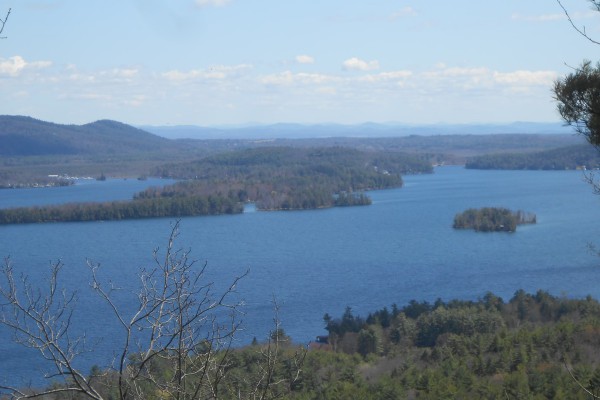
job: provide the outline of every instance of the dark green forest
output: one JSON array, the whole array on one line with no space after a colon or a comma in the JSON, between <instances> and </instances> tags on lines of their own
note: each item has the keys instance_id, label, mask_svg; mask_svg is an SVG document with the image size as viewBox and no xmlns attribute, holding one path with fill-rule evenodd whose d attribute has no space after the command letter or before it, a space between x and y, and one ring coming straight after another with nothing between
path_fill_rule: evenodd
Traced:
<instances>
[{"instance_id":1,"label":"dark green forest","mask_svg":"<svg viewBox=\"0 0 600 400\"><path fill-rule=\"evenodd\" d=\"M187 196L137 199L132 201L120 201L97 203L71 203L62 205L25 207L6 209L0 209L0 224L40 223L47 222L75 222L121 220L130 219L211 215L242 213L243 205L235 198L219 195L207 195L205 196Z\"/></svg>"},{"instance_id":2,"label":"dark green forest","mask_svg":"<svg viewBox=\"0 0 600 400\"><path fill-rule=\"evenodd\" d=\"M458 229L474 229L475 231L488 232L496 231L515 232L518 225L536 223L537 219L535 214L529 213L522 211L512 211L506 208L490 207L486 207L479 209L469 209L455 216L453 224L453 228Z\"/></svg>"},{"instance_id":3,"label":"dark green forest","mask_svg":"<svg viewBox=\"0 0 600 400\"><path fill-rule=\"evenodd\" d=\"M580 168L595 169L600 167L600 155L597 150L588 145L577 145L538 152L526 153L500 153L477 156L469 159L466 164L466 168L475 169L496 169L519 170L572 170Z\"/></svg>"},{"instance_id":4,"label":"dark green forest","mask_svg":"<svg viewBox=\"0 0 600 400\"><path fill-rule=\"evenodd\" d=\"M98 121L83 125L64 125L47 122L24 116L0 116L0 138L2 142L0 149L0 156L4 157L54 155L66 155L139 153L140 151L153 152L159 147L168 148L173 148L177 146L176 142L149 133L126 124L115 121L105 120Z\"/></svg>"},{"instance_id":5,"label":"dark green forest","mask_svg":"<svg viewBox=\"0 0 600 400\"><path fill-rule=\"evenodd\" d=\"M433 164L464 164L468 158L496 152L509 153L529 153L569 146L581 143L581 139L572 135L558 134L489 134L475 135L461 134L460 130L450 135L435 135L425 130L417 130L418 135L391 137L372 137L358 126L352 137L326 137L310 139L288 139L284 137L265 140L255 139L212 139L208 140L186 139L167 139L116 121L103 120L81 125L62 125L23 116L12 116L2 115L0 119L0 188L12 188L61 185L65 183L48 176L96 177L103 173L110 178L136 178L142 176L150 176L164 165L182 162L194 162L206 157L242 149L255 149L269 147L315 148L340 147L355 149L368 153L377 152L412 154Z\"/></svg>"},{"instance_id":6,"label":"dark green forest","mask_svg":"<svg viewBox=\"0 0 600 400\"><path fill-rule=\"evenodd\" d=\"M519 289L508 302L490 292L477 301L443 301L439 299L433 303L413 301L402 307L394 305L373 312L364 317L356 316L349 307L340 317L324 316L324 324L328 333L306 349L286 336L282 327L272 333L269 342L254 341L250 346L220 352L219 359L225 367L218 382L219 399L236 399L240 393L252 393L257 377L262 376L261 361L276 339L279 346L269 376L273 384L264 390L265 398L300 399L533 399L590 399L590 393L600 394L600 304L590 297L579 300L556 297L541 290L531 295ZM94 367L91 373L94 384L105 398L117 397L115 375ZM158 359L149 366L165 382L173 378L171 365ZM161 399L161 395L148 385L144 394L145 399ZM57 394L55 398L80 398L72 394L61 396Z\"/></svg>"},{"instance_id":7,"label":"dark green forest","mask_svg":"<svg viewBox=\"0 0 600 400\"><path fill-rule=\"evenodd\" d=\"M243 203L254 202L258 210L298 210L342 206L368 205L372 202L364 192L369 190L402 187L401 173L432 173L432 168L428 161L421 157L399 153L366 152L345 148L314 148L300 149L276 147L249 149L210 156L198 161L167 164L153 171L154 175L183 180L172 185L148 189L135 195L132 201L100 203L72 204L40 207L29 207L0 210L0 224L113 220L159 217L176 217L239 213L243 211Z\"/></svg>"},{"instance_id":8,"label":"dark green forest","mask_svg":"<svg viewBox=\"0 0 600 400\"><path fill-rule=\"evenodd\" d=\"M582 300L574 300L553 296L542 290L533 295L520 290L507 302L489 292L479 301L437 301L432 303L412 301L401 309L395 305L372 313L365 318L354 316L350 308L339 318L324 317L329 336L328 350L336 354L346 354L349 366L355 364L350 371L338 366L337 379L320 383L330 390L325 397L314 395L298 398L343 398L353 392L361 394L357 398L413 398L436 399L444 398L501 399L586 399L591 397L582 388L596 394L600 394L600 355L598 351L600 326L600 304L590 297Z\"/></svg>"},{"instance_id":9,"label":"dark green forest","mask_svg":"<svg viewBox=\"0 0 600 400\"><path fill-rule=\"evenodd\" d=\"M176 193L206 193L211 191L236 193L240 201L252 201L261 210L289 210L321 208L325 207L370 204L370 200L363 192L369 190L402 187L401 173L432 173L432 167L424 157L400 153L378 152L365 152L353 149L337 147L325 148L304 148L274 147L268 148L248 149L230 153L215 155L191 163L168 164L156 169L152 174L167 178L185 179L187 181L160 189L150 189L138 194L137 198L172 196Z\"/></svg>"}]
</instances>

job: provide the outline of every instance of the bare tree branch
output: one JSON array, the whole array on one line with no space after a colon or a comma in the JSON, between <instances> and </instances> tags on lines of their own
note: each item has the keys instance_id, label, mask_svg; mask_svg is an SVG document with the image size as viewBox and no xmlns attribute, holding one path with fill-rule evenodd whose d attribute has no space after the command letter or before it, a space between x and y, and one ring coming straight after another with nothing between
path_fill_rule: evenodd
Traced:
<instances>
[{"instance_id":1,"label":"bare tree branch","mask_svg":"<svg viewBox=\"0 0 600 400\"><path fill-rule=\"evenodd\" d=\"M250 361L257 373L251 381L228 380L229 372L239 366L234 345L240 326L241 302L235 295L237 285L249 272L233 278L230 284L217 294L213 283L206 280L206 263L200 265L191 260L189 251L174 249L179 232L179 220L172 227L164 254L155 249L152 266L139 272L139 279L133 307L125 308L116 295L120 289L112 282L101 279L101 266L88 261L91 276L90 287L107 306L115 320L115 330L111 339L115 344L115 359L108 367L93 369L89 377L77 369L74 363L80 354L87 350L85 335L71 337L77 293L60 288L58 279L63 266L61 262L52 265L46 290L36 289L25 276L16 280L12 264L8 258L0 272L0 323L10 328L17 343L37 350L43 358L53 363L54 371L46 377L60 378L62 383L40 390L0 385L0 398L4 392L16 399L43 398L64 394L74 398L84 397L99 400L110 398L141 400L149 398L190 399L216 399L234 388L254 399L276 398L290 392L299 377L306 350L302 347L294 353L279 321L279 307L273 299L275 313L274 324L266 346L261 346L257 365Z\"/></svg>"},{"instance_id":2,"label":"bare tree branch","mask_svg":"<svg viewBox=\"0 0 600 400\"><path fill-rule=\"evenodd\" d=\"M77 299L75 291L70 293L58 288L58 277L63 265L59 262L52 264L48 287L46 293L34 288L24 275L19 279L15 278L13 268L10 259L6 258L1 273L4 283L0 288L0 296L4 301L0 306L0 323L13 330L14 341L24 346L37 350L43 358L52 362L55 370L53 374L48 374L45 378L61 377L65 379L66 386L52 391L66 391L86 394L90 398L99 400L102 398L92 386L86 376L74 366L73 361L82 353L86 351L85 344L85 336L70 337L71 320ZM13 396L18 399L39 397L40 393L26 394L22 391L8 387L0 387L13 392Z\"/></svg>"},{"instance_id":3,"label":"bare tree branch","mask_svg":"<svg viewBox=\"0 0 600 400\"><path fill-rule=\"evenodd\" d=\"M5 27L5 25L11 12L11 8L9 8L7 13L4 19L0 19L0 35L1 35ZM0 39L4 39L7 37L3 36L5 37L0 36Z\"/></svg>"},{"instance_id":4,"label":"bare tree branch","mask_svg":"<svg viewBox=\"0 0 600 400\"><path fill-rule=\"evenodd\" d=\"M578 33L591 42L595 44L600 45L600 42L597 41L591 38L586 32L585 25L581 28L578 27L574 22L571 17L569 13L560 0L556 0L559 5L562 9L571 25ZM600 3L596 1L591 0L590 2L595 5L595 6L600 12Z\"/></svg>"}]
</instances>

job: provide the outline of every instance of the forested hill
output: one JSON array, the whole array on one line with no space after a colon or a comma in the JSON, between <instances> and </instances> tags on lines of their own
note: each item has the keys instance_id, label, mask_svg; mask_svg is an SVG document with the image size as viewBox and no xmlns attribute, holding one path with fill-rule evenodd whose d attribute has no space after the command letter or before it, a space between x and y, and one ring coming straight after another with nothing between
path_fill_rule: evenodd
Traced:
<instances>
[{"instance_id":1,"label":"forested hill","mask_svg":"<svg viewBox=\"0 0 600 400\"><path fill-rule=\"evenodd\" d=\"M116 121L102 120L83 125L65 125L38 120L30 117L0 115L0 187L31 187L61 184L49 176L71 176L141 177L155 174L164 175L179 174L194 177L190 172L199 166L192 164L204 158L236 150L281 147L298 149L331 148L351 148L366 153L397 153L412 154L419 158L419 163L434 164L464 164L468 158L490 153L530 153L553 149L582 143L583 139L573 135L555 134L548 135L540 134L458 135L383 137L340 137L297 139L286 138L284 130L277 135L282 139L266 139L254 140L242 139L216 140L168 139ZM422 172L420 165L414 166L409 163L396 170L402 173ZM377 166L385 170L389 155ZM284 160L292 162L296 156L285 155ZM301 150L287 151L293 153Z\"/></svg>"},{"instance_id":2,"label":"forested hill","mask_svg":"<svg viewBox=\"0 0 600 400\"><path fill-rule=\"evenodd\" d=\"M64 125L47 122L24 116L12 116L2 115L0 119L0 156L18 157L16 156L67 155L120 154L157 151L157 147L164 148L170 148L179 145L172 141L119 122L107 120L103 120L83 125Z\"/></svg>"},{"instance_id":3,"label":"forested hill","mask_svg":"<svg viewBox=\"0 0 600 400\"><path fill-rule=\"evenodd\" d=\"M586 144L578 145L537 152L527 153L500 153L477 156L468 160L466 164L466 168L475 169L494 169L517 170L560 170L582 168L593 169L600 168L600 153L594 148Z\"/></svg>"}]
</instances>

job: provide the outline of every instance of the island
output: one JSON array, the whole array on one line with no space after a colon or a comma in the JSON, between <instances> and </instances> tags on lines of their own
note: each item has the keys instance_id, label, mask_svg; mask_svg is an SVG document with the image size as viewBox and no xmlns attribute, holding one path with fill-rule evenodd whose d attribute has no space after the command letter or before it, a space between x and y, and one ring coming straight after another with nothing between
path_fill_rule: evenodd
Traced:
<instances>
[{"instance_id":1,"label":"island","mask_svg":"<svg viewBox=\"0 0 600 400\"><path fill-rule=\"evenodd\" d=\"M454 219L453 228L458 229L474 229L475 231L488 232L500 231L507 232L516 232L517 225L526 224L534 224L538 221L535 214L522 211L512 211L505 208L489 207L485 207L480 209L469 209L456 215Z\"/></svg>"},{"instance_id":2,"label":"island","mask_svg":"<svg viewBox=\"0 0 600 400\"><path fill-rule=\"evenodd\" d=\"M167 217L180 217L242 213L245 203L254 203L258 211L301 210L335 207L370 205L372 200L364 193L370 190L398 188L403 186L402 173L432 173L432 167L427 158L398 152L364 151L341 147L263 147L254 149L244 149L212 155L192 161L177 161L163 164L154 168L149 175L176 180L176 183L162 187L152 187L136 194L131 200L100 203L77 203L47 206L0 209L0 224L53 222L98 221Z\"/></svg>"}]
</instances>

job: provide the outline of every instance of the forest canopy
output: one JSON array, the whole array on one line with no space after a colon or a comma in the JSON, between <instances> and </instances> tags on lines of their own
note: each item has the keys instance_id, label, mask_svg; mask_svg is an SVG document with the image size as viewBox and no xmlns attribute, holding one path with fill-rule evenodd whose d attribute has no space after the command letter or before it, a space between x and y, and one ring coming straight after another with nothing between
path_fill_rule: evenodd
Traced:
<instances>
[{"instance_id":1,"label":"forest canopy","mask_svg":"<svg viewBox=\"0 0 600 400\"><path fill-rule=\"evenodd\" d=\"M600 155L597 150L587 145L576 145L538 152L524 153L497 153L477 156L468 159L465 166L469 169L491 169L514 170L572 170L580 168L593 169L600 168Z\"/></svg>"},{"instance_id":2,"label":"forest canopy","mask_svg":"<svg viewBox=\"0 0 600 400\"><path fill-rule=\"evenodd\" d=\"M216 155L188 163L167 164L157 169L151 174L167 178L183 179L187 181L161 189L151 189L139 194L137 198L170 196L184 192L205 193L213 191L219 193L236 192L240 201L255 202L258 210L280 210L311 209L343 205L361 205L370 203L363 191L399 187L403 185L401 173L432 173L432 167L427 158L395 152L369 152L340 147L308 148L274 147L250 149Z\"/></svg>"},{"instance_id":3,"label":"forest canopy","mask_svg":"<svg viewBox=\"0 0 600 400\"><path fill-rule=\"evenodd\" d=\"M522 211L514 211L504 208L485 207L480 209L469 209L455 216L453 226L456 229L472 229L484 232L496 231L515 232L518 225L536 223L537 219L536 215Z\"/></svg>"},{"instance_id":4,"label":"forest canopy","mask_svg":"<svg viewBox=\"0 0 600 400\"><path fill-rule=\"evenodd\" d=\"M366 317L357 315L349 306L341 316L324 315L326 334L310 344L308 352L287 336L282 326L272 332L268 342L256 341L246 347L215 351L214 358L226 365L215 386L221 399L238 399L241 393L251 393L257 380L267 387L269 398L302 399L440 399L444 398L479 399L523 398L540 399L588 399L600 393L600 356L596 350L600 325L600 304L592 298L574 299L553 296L541 290L533 295L519 289L508 302L492 293L487 293L479 300L437 300L433 303L412 300L403 306L394 305L369 313ZM159 388L174 379L176 368L167 361L157 358L150 368L157 380L151 384L140 386L141 398L164 398ZM94 368L89 380L102 398L118 398L118 375L113 371ZM274 354L278 357L269 364L269 376L264 377L264 354ZM55 399L72 398L70 393L57 393ZM202 359L200 355L191 357L190 362ZM132 356L134 366L138 358Z\"/></svg>"},{"instance_id":5,"label":"forest canopy","mask_svg":"<svg viewBox=\"0 0 600 400\"><path fill-rule=\"evenodd\" d=\"M258 210L299 210L341 206L370 205L372 200L363 192L370 190L402 187L402 173L432 173L432 166L425 158L396 152L365 152L353 149L333 147L327 148L296 148L276 147L240 150L216 155L192 162L171 163L155 169L152 174L181 181L164 187L154 187L136 194L131 201L100 203L72 204L40 207L29 207L0 210L0 224L43 222L113 220L161 217L175 217L239 213L243 211L243 203L254 202Z\"/></svg>"}]
</instances>

